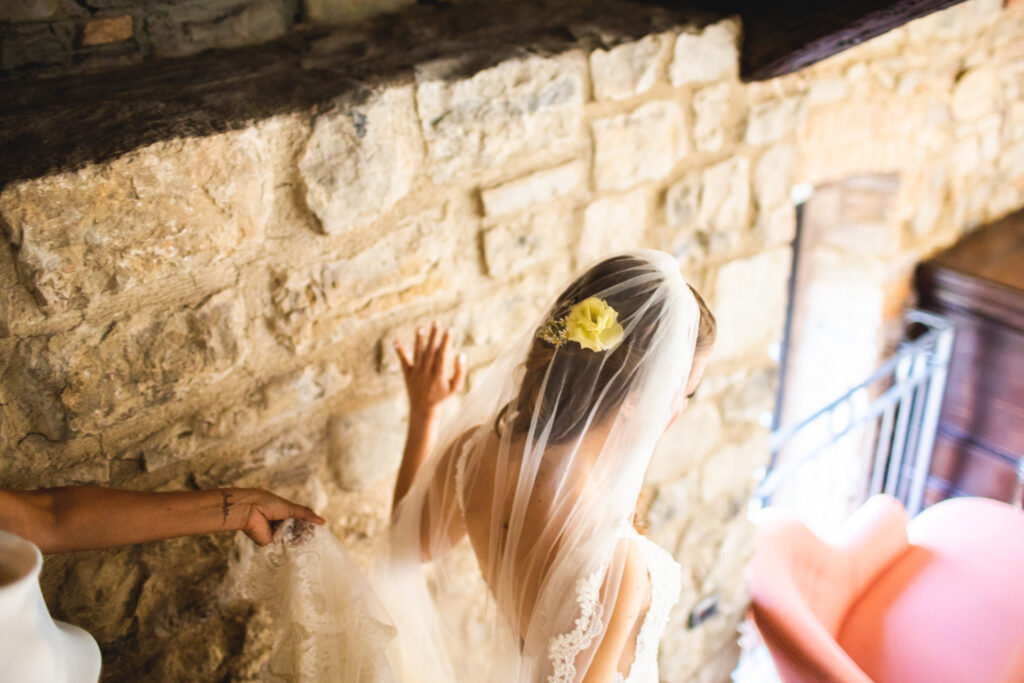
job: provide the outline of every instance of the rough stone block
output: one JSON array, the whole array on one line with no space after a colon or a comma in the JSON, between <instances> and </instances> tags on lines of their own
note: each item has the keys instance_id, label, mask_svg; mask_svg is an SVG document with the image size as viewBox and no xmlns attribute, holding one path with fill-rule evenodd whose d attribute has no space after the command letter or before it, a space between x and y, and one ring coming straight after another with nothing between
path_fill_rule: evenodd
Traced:
<instances>
[{"instance_id":1,"label":"rough stone block","mask_svg":"<svg viewBox=\"0 0 1024 683\"><path fill-rule=\"evenodd\" d=\"M698 222L703 230L735 236L749 226L750 218L750 164L746 158L737 156L708 168L703 172Z\"/></svg>"},{"instance_id":2,"label":"rough stone block","mask_svg":"<svg viewBox=\"0 0 1024 683\"><path fill-rule=\"evenodd\" d=\"M0 61L5 72L23 67L56 65L69 63L74 50L73 43L76 33L76 27L74 21L58 21L54 22L35 22L0 24Z\"/></svg>"},{"instance_id":3,"label":"rough stone block","mask_svg":"<svg viewBox=\"0 0 1024 683\"><path fill-rule=\"evenodd\" d=\"M726 360L747 352L765 352L769 344L778 341L785 318L787 286L790 273L791 251L787 246L764 252L750 258L731 261L720 268L715 280L713 309L718 323L718 332L715 348L715 360Z\"/></svg>"},{"instance_id":4,"label":"rough stone block","mask_svg":"<svg viewBox=\"0 0 1024 683\"><path fill-rule=\"evenodd\" d=\"M61 0L9 0L0 4L0 22L19 22L44 21L53 18L59 10L62 3Z\"/></svg>"},{"instance_id":5,"label":"rough stone block","mask_svg":"<svg viewBox=\"0 0 1024 683\"><path fill-rule=\"evenodd\" d=\"M910 40L921 41L928 45L932 45L938 40L961 40L997 19L1000 15L1004 4L1002 0L969 0L944 10L933 13L909 23L907 27Z\"/></svg>"},{"instance_id":6,"label":"rough stone block","mask_svg":"<svg viewBox=\"0 0 1024 683\"><path fill-rule=\"evenodd\" d=\"M82 308L99 295L112 294L181 274L184 262L192 269L228 261L238 251L261 242L272 210L274 178L265 161L269 142L258 127L238 132L156 144L107 163L8 185L0 194L0 225L7 228L21 278L48 312Z\"/></svg>"},{"instance_id":7,"label":"rough stone block","mask_svg":"<svg viewBox=\"0 0 1024 683\"><path fill-rule=\"evenodd\" d=\"M980 66L968 70L957 79L953 92L952 105L952 110L955 117L962 121L978 119L990 115L999 111L1001 106L1001 92L1002 88L998 73L995 69L987 66Z\"/></svg>"},{"instance_id":8,"label":"rough stone block","mask_svg":"<svg viewBox=\"0 0 1024 683\"><path fill-rule=\"evenodd\" d=\"M392 207L409 192L422 166L422 141L417 123L412 86L387 88L358 103L349 97L336 102L334 110L315 119L311 136L299 163L300 172L305 184L307 204L317 217L324 232L336 234L373 220Z\"/></svg>"},{"instance_id":9,"label":"rough stone block","mask_svg":"<svg viewBox=\"0 0 1024 683\"><path fill-rule=\"evenodd\" d=\"M279 0L233 0L222 2L208 2L204 0L186 0L182 2L152 5L146 8L145 30L155 56L159 58L187 56L210 49L220 49L251 45L276 39L286 33L293 23L293 9L290 3Z\"/></svg>"},{"instance_id":10,"label":"rough stone block","mask_svg":"<svg viewBox=\"0 0 1024 683\"><path fill-rule=\"evenodd\" d=\"M682 480L696 472L707 454L719 445L722 435L722 417L713 402L694 400L685 410L660 440L645 476L645 482L652 484L663 484Z\"/></svg>"},{"instance_id":11,"label":"rough stone block","mask_svg":"<svg viewBox=\"0 0 1024 683\"><path fill-rule=\"evenodd\" d=\"M805 105L803 97L796 96L774 101L764 102L754 105L751 109L748 120L746 132L746 142L755 145L766 144L780 139L796 129L805 116Z\"/></svg>"},{"instance_id":12,"label":"rough stone block","mask_svg":"<svg viewBox=\"0 0 1024 683\"><path fill-rule=\"evenodd\" d=\"M111 642L123 628L123 621L134 613L144 575L145 567L138 562L132 549L119 549L109 552L84 554L71 566L66 579L67 590L61 592L60 609L65 612L78 615L88 625L90 634L101 642Z\"/></svg>"},{"instance_id":13,"label":"rough stone block","mask_svg":"<svg viewBox=\"0 0 1024 683\"><path fill-rule=\"evenodd\" d=\"M585 209L582 233L578 245L577 262L582 267L596 260L613 254L646 246L644 239L648 220L648 194L642 190L636 190L625 194L606 197L593 202Z\"/></svg>"},{"instance_id":14,"label":"rough stone block","mask_svg":"<svg viewBox=\"0 0 1024 683\"><path fill-rule=\"evenodd\" d=\"M695 117L695 124L694 135L696 148L701 151L717 151L721 149L726 139L726 133L730 114L733 109L731 98L732 89L728 83L721 83L701 89L694 95L692 104Z\"/></svg>"},{"instance_id":15,"label":"rough stone block","mask_svg":"<svg viewBox=\"0 0 1024 683\"><path fill-rule=\"evenodd\" d=\"M487 271L492 277L504 279L544 261L555 260L568 253L570 237L575 233L576 218L573 211L549 208L522 215L517 215L497 223L485 231L482 236L483 248Z\"/></svg>"},{"instance_id":16,"label":"rough stone block","mask_svg":"<svg viewBox=\"0 0 1024 683\"><path fill-rule=\"evenodd\" d=\"M61 394L62 401L73 416L69 426L76 430L94 430L117 423L146 409L172 400L191 386L201 386L222 376L244 358L247 351L246 316L243 298L233 291L225 290L195 305L169 313L162 309L127 315L103 326L84 325L66 338L53 338L49 351L68 363L67 385Z\"/></svg>"},{"instance_id":17,"label":"rough stone block","mask_svg":"<svg viewBox=\"0 0 1024 683\"><path fill-rule=\"evenodd\" d=\"M699 477L691 475L682 478L660 483L645 480L645 488L653 485L654 491L647 510L646 521L649 526L649 537L664 548L671 549L680 546L679 530L685 527L694 514L699 514L700 510L693 505L693 501L699 499Z\"/></svg>"},{"instance_id":18,"label":"rough stone block","mask_svg":"<svg viewBox=\"0 0 1024 683\"><path fill-rule=\"evenodd\" d=\"M665 61L671 44L668 36L660 35L649 35L637 41L621 44L606 50L602 49L595 50L590 56L590 65L595 97L600 100L618 100L627 99L647 91L655 84Z\"/></svg>"},{"instance_id":19,"label":"rough stone block","mask_svg":"<svg viewBox=\"0 0 1024 683\"><path fill-rule=\"evenodd\" d=\"M735 425L740 423L759 424L764 415L773 411L778 389L779 372L776 366L746 368L741 381L734 384L732 389L721 398L722 416L726 424Z\"/></svg>"},{"instance_id":20,"label":"rough stone block","mask_svg":"<svg viewBox=\"0 0 1024 683\"><path fill-rule=\"evenodd\" d=\"M670 69L670 80L674 86L725 79L736 79L738 74L739 54L737 45L738 37L738 26L734 20L724 20L708 26L699 33L683 33L678 36L675 43L673 60Z\"/></svg>"},{"instance_id":21,"label":"rough stone block","mask_svg":"<svg viewBox=\"0 0 1024 683\"><path fill-rule=\"evenodd\" d=\"M369 246L348 257L328 259L302 267L270 270L272 310L268 311L268 322L278 342L292 352L302 352L337 339L345 330L344 320L376 298L398 293L426 282L442 259L459 264L460 272L465 270L459 255L475 248L473 244L460 242L461 236L452 229L440 211L429 211L406 220L396 229L385 234Z\"/></svg>"},{"instance_id":22,"label":"rough stone block","mask_svg":"<svg viewBox=\"0 0 1024 683\"><path fill-rule=\"evenodd\" d=\"M304 0L305 11L310 21L319 24L342 24L355 21L379 14L395 11L403 7L415 4L415 0Z\"/></svg>"},{"instance_id":23,"label":"rough stone block","mask_svg":"<svg viewBox=\"0 0 1024 683\"><path fill-rule=\"evenodd\" d=\"M1019 188L1024 190L1024 140L1008 147L1000 158L999 167L1001 174Z\"/></svg>"},{"instance_id":24,"label":"rough stone block","mask_svg":"<svg viewBox=\"0 0 1024 683\"><path fill-rule=\"evenodd\" d=\"M137 435L130 435L122 442L104 441L107 449L123 449L126 457L142 460L147 472L158 472L169 466L220 458L228 459L239 464L232 472L221 471L228 480L236 480L264 462L253 460L252 453L237 456L211 447L217 444L243 440L254 434L290 421L300 423L351 383L352 375L341 371L332 361L308 364L300 369L273 376L239 398L212 404L194 414L182 418L138 441Z\"/></svg>"},{"instance_id":25,"label":"rough stone block","mask_svg":"<svg viewBox=\"0 0 1024 683\"><path fill-rule=\"evenodd\" d=\"M691 174L669 187L666 193L666 202L665 206L666 218L669 225L679 228L688 228L696 225L700 198L700 177L696 174Z\"/></svg>"},{"instance_id":26,"label":"rough stone block","mask_svg":"<svg viewBox=\"0 0 1024 683\"><path fill-rule=\"evenodd\" d=\"M664 205L665 221L663 225L657 226L653 232L655 247L673 253L680 261L681 265L690 266L700 262L706 255L707 237L697 222L701 189L700 174L691 173L678 182L669 187L666 192Z\"/></svg>"},{"instance_id":27,"label":"rough stone block","mask_svg":"<svg viewBox=\"0 0 1024 683\"><path fill-rule=\"evenodd\" d=\"M1011 62L1003 64L999 70L1000 78L1003 86L1002 101L1010 106L1015 102L1019 102L1024 99L1024 59L1018 59ZM1020 29L1014 31L1008 27L1006 32L1012 36L1010 40L1014 42L1018 40Z\"/></svg>"},{"instance_id":28,"label":"rough stone block","mask_svg":"<svg viewBox=\"0 0 1024 683\"><path fill-rule=\"evenodd\" d=\"M927 180L921 184L912 210L914 214L910 224L914 235L919 236L925 235L932 231L939 223L944 206L948 186L945 169L940 166L936 166L927 174Z\"/></svg>"},{"instance_id":29,"label":"rough stone block","mask_svg":"<svg viewBox=\"0 0 1024 683\"><path fill-rule=\"evenodd\" d=\"M575 153L586 144L580 124L587 87L586 58L580 51L574 51L551 57L531 55L505 61L466 77L467 65L461 60L445 60L421 66L417 71L417 104L433 178L439 182L447 182L462 174L487 170L508 162L545 161Z\"/></svg>"},{"instance_id":30,"label":"rough stone block","mask_svg":"<svg viewBox=\"0 0 1024 683\"><path fill-rule=\"evenodd\" d=\"M950 156L953 162L952 166L954 173L957 177L966 181L975 176L982 162L982 153L980 139L973 134L956 141L952 149Z\"/></svg>"},{"instance_id":31,"label":"rough stone block","mask_svg":"<svg viewBox=\"0 0 1024 683\"><path fill-rule=\"evenodd\" d=\"M200 489L227 486L249 487L254 486L264 487L266 481L275 481L279 489L308 483L322 463L328 448L326 419L305 421L255 446L246 446L236 440L227 442L204 451L200 456L189 460L188 476Z\"/></svg>"},{"instance_id":32,"label":"rough stone block","mask_svg":"<svg viewBox=\"0 0 1024 683\"><path fill-rule=\"evenodd\" d=\"M88 21L84 27L81 42L82 46L93 46L124 41L130 39L133 34L133 22L132 15L126 15L96 18Z\"/></svg>"},{"instance_id":33,"label":"rough stone block","mask_svg":"<svg viewBox=\"0 0 1024 683\"><path fill-rule=\"evenodd\" d=\"M759 210L756 228L759 236L763 244L768 247L772 247L791 244L795 238L796 228L796 216L794 203L786 201L766 210Z\"/></svg>"},{"instance_id":34,"label":"rough stone block","mask_svg":"<svg viewBox=\"0 0 1024 683\"><path fill-rule=\"evenodd\" d=\"M405 398L376 404L360 411L336 416L331 419L328 428L329 450L329 462L335 478L344 490L354 491L366 489L395 471L400 463L405 435L405 423L409 414Z\"/></svg>"},{"instance_id":35,"label":"rough stone block","mask_svg":"<svg viewBox=\"0 0 1024 683\"><path fill-rule=\"evenodd\" d=\"M192 460L199 448L196 421L194 417L180 419L146 437L124 450L123 457L141 460L147 473L153 473L179 462Z\"/></svg>"},{"instance_id":36,"label":"rough stone block","mask_svg":"<svg viewBox=\"0 0 1024 683\"><path fill-rule=\"evenodd\" d=\"M456 329L465 331L465 344L472 346L493 346L498 350L504 349L511 339L540 323L540 317L550 305L561 288L565 286L571 276L569 260L565 259L525 273L514 284L487 298L474 302L463 308L454 316L453 325ZM472 371L469 377L470 385L475 381L486 368ZM501 316L494 315L496 310L503 311Z\"/></svg>"},{"instance_id":37,"label":"rough stone block","mask_svg":"<svg viewBox=\"0 0 1024 683\"><path fill-rule=\"evenodd\" d=\"M1006 143L1019 142L1024 142L1024 101L1013 103L1007 107L1004 120L1004 139Z\"/></svg>"},{"instance_id":38,"label":"rough stone block","mask_svg":"<svg viewBox=\"0 0 1024 683\"><path fill-rule=\"evenodd\" d=\"M335 363L326 362L311 364L297 370L273 377L258 389L259 422L269 422L309 412L314 406L335 396L351 382L353 376L341 372Z\"/></svg>"},{"instance_id":39,"label":"rough stone block","mask_svg":"<svg viewBox=\"0 0 1024 683\"><path fill-rule=\"evenodd\" d=\"M741 443L724 447L706 460L702 471L700 495L703 502L712 503L723 498L746 499L755 484L754 475L758 468L767 465L770 460L770 452L767 430L759 429L749 438Z\"/></svg>"},{"instance_id":40,"label":"rough stone block","mask_svg":"<svg viewBox=\"0 0 1024 683\"><path fill-rule=\"evenodd\" d=\"M629 113L596 120L592 125L595 149L594 167L595 183L600 190L624 190L646 181L665 177L684 156L688 150L684 113L678 103L673 101L654 101L643 105Z\"/></svg>"},{"instance_id":41,"label":"rough stone block","mask_svg":"<svg viewBox=\"0 0 1024 683\"><path fill-rule=\"evenodd\" d=\"M791 144L780 144L767 149L757 161L754 174L754 187L759 209L763 211L768 210L784 202L790 202L790 192L793 185L794 172L796 159L796 147Z\"/></svg>"},{"instance_id":42,"label":"rough stone block","mask_svg":"<svg viewBox=\"0 0 1024 683\"><path fill-rule=\"evenodd\" d=\"M982 119L975 121L973 127L979 139L979 143L982 159L988 162L995 161L1003 152L1003 144L1001 140L1001 130L1004 118L998 114L991 114Z\"/></svg>"},{"instance_id":43,"label":"rough stone block","mask_svg":"<svg viewBox=\"0 0 1024 683\"><path fill-rule=\"evenodd\" d=\"M98 436L78 434L76 438L55 442L50 441L41 433L30 433L21 437L6 449L3 468L4 487L34 489L70 485L105 485L111 482L111 462L104 453Z\"/></svg>"},{"instance_id":44,"label":"rough stone block","mask_svg":"<svg viewBox=\"0 0 1024 683\"><path fill-rule=\"evenodd\" d=\"M847 81L841 78L833 78L829 79L816 79L811 85L808 91L808 101L812 104L823 104L840 100L847 96L849 89Z\"/></svg>"},{"instance_id":45,"label":"rough stone block","mask_svg":"<svg viewBox=\"0 0 1024 683\"><path fill-rule=\"evenodd\" d=\"M571 194L585 185L587 181L588 167L583 161L575 161L556 167L542 170L531 174L482 191L481 196L486 214L490 216L519 210Z\"/></svg>"},{"instance_id":46,"label":"rough stone block","mask_svg":"<svg viewBox=\"0 0 1024 683\"><path fill-rule=\"evenodd\" d=\"M19 443L26 435L32 433L40 435L50 442L63 442L69 435L67 411L59 399L63 381L59 360L48 354L46 340L41 337L32 337L21 341L4 350L3 359L0 363L0 434L5 442L12 445Z\"/></svg>"}]
</instances>

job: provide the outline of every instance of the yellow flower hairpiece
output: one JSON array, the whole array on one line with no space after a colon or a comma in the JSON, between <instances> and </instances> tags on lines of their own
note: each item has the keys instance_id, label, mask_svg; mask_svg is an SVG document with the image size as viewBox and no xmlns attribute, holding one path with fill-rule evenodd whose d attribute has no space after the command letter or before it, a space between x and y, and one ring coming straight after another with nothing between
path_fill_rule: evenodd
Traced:
<instances>
[{"instance_id":1,"label":"yellow flower hairpiece","mask_svg":"<svg viewBox=\"0 0 1024 683\"><path fill-rule=\"evenodd\" d=\"M618 321L618 312L605 301L596 297L589 297L574 306L564 318L550 321L541 331L538 336L556 346L560 346L567 341L574 341L584 348L597 352L608 350L616 346L622 338L624 333L621 325Z\"/></svg>"}]
</instances>

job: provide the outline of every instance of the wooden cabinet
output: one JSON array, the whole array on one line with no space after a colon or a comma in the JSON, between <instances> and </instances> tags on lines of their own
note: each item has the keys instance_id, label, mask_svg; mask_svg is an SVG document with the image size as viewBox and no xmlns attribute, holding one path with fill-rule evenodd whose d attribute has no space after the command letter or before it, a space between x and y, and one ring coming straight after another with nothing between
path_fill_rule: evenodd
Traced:
<instances>
[{"instance_id":1,"label":"wooden cabinet","mask_svg":"<svg viewBox=\"0 0 1024 683\"><path fill-rule=\"evenodd\" d=\"M945 315L956 327L956 339L925 498L925 505L955 495L973 495L1011 501L1017 487L1017 467L1024 455L1024 209L975 231L948 250L920 265L915 278L920 307Z\"/></svg>"}]
</instances>

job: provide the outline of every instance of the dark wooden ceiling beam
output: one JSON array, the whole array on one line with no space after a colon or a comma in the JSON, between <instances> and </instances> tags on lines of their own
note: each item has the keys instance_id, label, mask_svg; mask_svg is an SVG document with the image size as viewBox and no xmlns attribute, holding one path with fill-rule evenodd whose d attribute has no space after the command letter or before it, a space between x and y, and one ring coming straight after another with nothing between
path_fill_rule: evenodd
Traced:
<instances>
[{"instance_id":1,"label":"dark wooden ceiling beam","mask_svg":"<svg viewBox=\"0 0 1024 683\"><path fill-rule=\"evenodd\" d=\"M201 135L238 128L260 119L290 111L310 110L344 93L374 81L409 77L416 62L463 54L476 40L496 59L526 47L557 50L575 43L569 26L584 16L597 32L632 40L651 31L645 16L655 8L638 5L624 15L602 12L600 0L564 4L561 10L539 10L541 0L512 5L521 16L498 13L487 3L414 7L398 17L380 17L361 25L349 41L323 32L297 32L276 43L142 64L118 70L41 79L15 74L0 75L0 188L7 182L112 158L143 145L180 136ZM680 22L706 23L726 15L740 14L745 31L740 73L745 80L767 79L797 70L931 12L956 4L956 0L917 0L811 3L783 0L767 5L746 0L646 0L646 4L663 6ZM334 46L322 55L324 43Z\"/></svg>"},{"instance_id":2,"label":"dark wooden ceiling beam","mask_svg":"<svg viewBox=\"0 0 1024 683\"><path fill-rule=\"evenodd\" d=\"M774 2L759 2L755 0L648 0L658 5L674 8L698 6L708 10L741 16L744 34L741 55L741 79L748 81L769 79L799 70L896 28L912 20L957 4L963 0L841 0L829 2L811 2L795 0L778 0Z\"/></svg>"}]
</instances>

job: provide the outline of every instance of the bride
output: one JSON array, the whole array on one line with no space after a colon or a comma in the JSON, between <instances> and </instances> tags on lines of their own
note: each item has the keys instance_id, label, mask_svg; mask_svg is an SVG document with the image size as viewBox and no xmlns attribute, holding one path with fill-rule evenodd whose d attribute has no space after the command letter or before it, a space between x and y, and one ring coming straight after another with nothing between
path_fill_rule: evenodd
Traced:
<instances>
[{"instance_id":1,"label":"bride","mask_svg":"<svg viewBox=\"0 0 1024 683\"><path fill-rule=\"evenodd\" d=\"M715 333L714 319L697 293L684 282L674 258L662 252L643 250L602 260L571 283L558 297L541 322L503 353L463 400L456 417L437 435L438 406L459 389L466 365L461 355L448 370L452 330L418 331L411 352L396 341L410 402L409 432L394 494L389 557L369 586L327 532L308 543L282 542L293 563L308 570L293 573L293 589L287 597L292 621L306 637L292 646L292 669L318 680L596 683L618 681L657 682L657 644L680 590L680 569L669 554L635 531L632 524L645 472L658 439L687 404L701 378ZM303 594L315 609L295 610Z\"/></svg>"}]
</instances>

